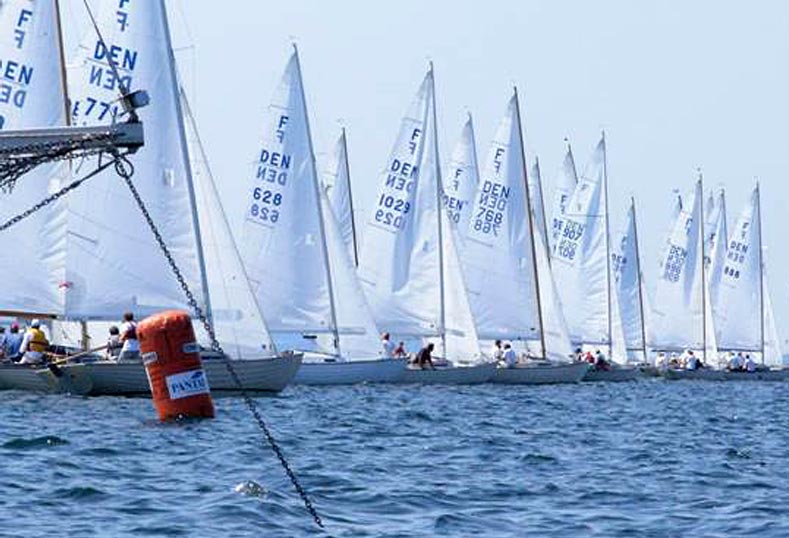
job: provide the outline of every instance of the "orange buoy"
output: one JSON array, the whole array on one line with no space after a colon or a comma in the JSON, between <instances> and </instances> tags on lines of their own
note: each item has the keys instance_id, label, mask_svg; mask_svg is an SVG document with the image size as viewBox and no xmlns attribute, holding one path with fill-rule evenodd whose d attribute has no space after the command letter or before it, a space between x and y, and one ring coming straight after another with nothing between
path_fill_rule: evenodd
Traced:
<instances>
[{"instance_id":1,"label":"orange buoy","mask_svg":"<svg viewBox=\"0 0 789 538\"><path fill-rule=\"evenodd\" d=\"M215 414L209 387L202 365L191 319L186 312L172 310L153 315L140 322L137 328L137 334L155 408L161 421L171 420L184 417L205 418L213 418Z\"/></svg>"}]
</instances>

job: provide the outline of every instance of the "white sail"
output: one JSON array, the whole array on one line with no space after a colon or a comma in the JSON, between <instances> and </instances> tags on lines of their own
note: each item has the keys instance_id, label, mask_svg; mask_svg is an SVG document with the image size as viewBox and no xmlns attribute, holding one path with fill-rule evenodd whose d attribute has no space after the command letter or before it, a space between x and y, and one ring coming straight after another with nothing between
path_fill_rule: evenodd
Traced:
<instances>
[{"instance_id":1,"label":"white sail","mask_svg":"<svg viewBox=\"0 0 789 538\"><path fill-rule=\"evenodd\" d=\"M554 195L551 206L551 217L552 221L551 230L551 250L555 249L556 243L563 230L564 221L563 217L568 203L576 188L578 182L578 178L575 164L571 148L568 142L566 153L555 182L555 186Z\"/></svg>"},{"instance_id":2,"label":"white sail","mask_svg":"<svg viewBox=\"0 0 789 538\"><path fill-rule=\"evenodd\" d=\"M620 365L626 365L629 361L629 356L627 346L627 339L623 322L621 307L622 303L620 299L620 290L616 282L611 281L611 299L612 303L611 314L611 327L610 356L611 360Z\"/></svg>"},{"instance_id":3,"label":"white sail","mask_svg":"<svg viewBox=\"0 0 789 538\"><path fill-rule=\"evenodd\" d=\"M767 282L766 270L763 267L763 279L762 279L764 299L764 325L765 329L764 350L763 363L769 366L784 366L784 361L781 340L779 335L772 305L771 296Z\"/></svg>"},{"instance_id":4,"label":"white sail","mask_svg":"<svg viewBox=\"0 0 789 538\"><path fill-rule=\"evenodd\" d=\"M559 290L572 341L579 344L608 345L610 340L608 274L608 260L605 189L605 140L601 139L576 188L566 207L563 219L563 226L554 249L552 266Z\"/></svg>"},{"instance_id":5,"label":"white sail","mask_svg":"<svg viewBox=\"0 0 789 538\"><path fill-rule=\"evenodd\" d=\"M185 128L194 183L198 216L200 220L201 238L206 258L206 271L208 286L211 295L213 324L218 340L227 354L236 359L249 359L273 354L274 347L263 317L248 280L218 193L199 135L195 121L183 90L181 90L182 109L185 116Z\"/></svg>"},{"instance_id":6,"label":"white sail","mask_svg":"<svg viewBox=\"0 0 789 538\"><path fill-rule=\"evenodd\" d=\"M328 194L332 211L338 222L343 240L354 264L358 265L358 251L356 238L354 209L351 188L347 149L347 141L345 129L343 129L339 138L336 143L334 151L327 164L326 170L323 176L323 185Z\"/></svg>"},{"instance_id":7,"label":"white sail","mask_svg":"<svg viewBox=\"0 0 789 538\"><path fill-rule=\"evenodd\" d=\"M631 201L624 230L612 238L611 247L611 269L613 286L616 290L616 301L612 301L618 308L624 337L627 349L634 353L643 351L645 344L644 340L645 326L643 307L644 299L642 287L642 280L639 274L639 266L635 210L635 202Z\"/></svg>"},{"instance_id":8,"label":"white sail","mask_svg":"<svg viewBox=\"0 0 789 538\"><path fill-rule=\"evenodd\" d=\"M544 202L541 174L539 160L536 158L529 172L529 181L530 199L532 207L533 221L535 229L541 238L541 242L547 247L549 242Z\"/></svg>"},{"instance_id":9,"label":"white sail","mask_svg":"<svg viewBox=\"0 0 789 538\"><path fill-rule=\"evenodd\" d=\"M408 111L402 120L397 138L386 165L380 176L377 192L364 227L363 244L358 273L377 324L381 329L401 336L424 337L442 335L442 306L439 253L437 173L436 152L427 150L432 142L427 138L435 135L432 113L433 74L431 69L426 75Z\"/></svg>"},{"instance_id":10,"label":"white sail","mask_svg":"<svg viewBox=\"0 0 789 538\"><path fill-rule=\"evenodd\" d=\"M353 360L363 358L369 359L376 356L380 347L379 332L355 271L355 265L345 242L344 229L340 221L333 212L333 205L325 193L320 197L323 204L322 212L326 239L326 247L328 252L340 344L341 358Z\"/></svg>"},{"instance_id":11,"label":"white sail","mask_svg":"<svg viewBox=\"0 0 789 538\"><path fill-rule=\"evenodd\" d=\"M708 258L708 273L711 301L715 318L718 314L714 310L717 303L726 260L728 238L724 191L721 189L713 210L708 213L708 217L705 227L706 243L705 248Z\"/></svg>"},{"instance_id":12,"label":"white sail","mask_svg":"<svg viewBox=\"0 0 789 538\"><path fill-rule=\"evenodd\" d=\"M700 179L696 184L694 193L681 208L676 217L671 231L667 239L656 288L652 312L651 347L660 350L682 350L687 348L699 350L704 348L704 319L702 271L702 257L703 243L701 233L701 223L702 189Z\"/></svg>"},{"instance_id":13,"label":"white sail","mask_svg":"<svg viewBox=\"0 0 789 538\"><path fill-rule=\"evenodd\" d=\"M140 110L139 115L145 125L146 143L131 159L135 168L134 182L167 244L188 285L203 308L209 310L197 219L195 215L193 186L188 172L187 155L174 62L164 3L160 0L145 2L103 2L96 21L107 46L102 44L92 27L81 44L77 63L69 74L72 122L79 125L109 124L122 113L118 100L121 83L129 90L144 89L150 94L150 106ZM186 299L125 184L110 168L69 195L67 272L65 280L65 316L72 319L116 319L125 309L143 315L166 308L189 308ZM77 174L92 167L91 163L75 169ZM117 73L110 66L110 59L116 64Z\"/></svg>"},{"instance_id":14,"label":"white sail","mask_svg":"<svg viewBox=\"0 0 789 538\"><path fill-rule=\"evenodd\" d=\"M443 176L444 202L450 221L460 230L465 231L471 216L471 207L477 188L479 180L479 174L473 125L470 113L464 126L460 137L451 155L450 162Z\"/></svg>"},{"instance_id":15,"label":"white sail","mask_svg":"<svg viewBox=\"0 0 789 538\"><path fill-rule=\"evenodd\" d=\"M757 187L753 192L750 200L741 213L734 228L729 237L726 258L720 283L720 288L715 305L717 332L720 347L727 350L760 351L762 347L762 268L760 234L759 192Z\"/></svg>"},{"instance_id":16,"label":"white sail","mask_svg":"<svg viewBox=\"0 0 789 538\"><path fill-rule=\"evenodd\" d=\"M481 339L540 340L540 322L537 302L532 240L527 204L526 182L517 99L515 95L509 101L506 112L491 143L486 162L472 207L472 215L462 243L461 259L464 265L471 306L479 335Z\"/></svg>"},{"instance_id":17,"label":"white sail","mask_svg":"<svg viewBox=\"0 0 789 538\"><path fill-rule=\"evenodd\" d=\"M5 130L64 125L66 121L64 88L61 73L61 48L56 7L53 0L13 0L0 3L0 33L6 37L0 43L0 55L3 78L0 88L0 129ZM62 284L64 280L65 230L64 205L61 200L43 209L15 225L4 234L5 242L9 247L8 253L0 259L0 279L3 283L0 310L55 314L62 312ZM4 222L39 202L58 186L56 177L66 170L65 165L42 165L22 177L11 194L1 193L0 221Z\"/></svg>"},{"instance_id":18,"label":"white sail","mask_svg":"<svg viewBox=\"0 0 789 538\"><path fill-rule=\"evenodd\" d=\"M558 291L552 271L547 248L542 237L535 235L535 251L536 263L540 286L539 290L542 313L542 322L545 346L545 358L557 362L568 362L572 356L573 350Z\"/></svg>"},{"instance_id":19,"label":"white sail","mask_svg":"<svg viewBox=\"0 0 789 538\"><path fill-rule=\"evenodd\" d=\"M265 115L256 165L247 188L247 201L240 242L240 251L257 300L265 310L266 319L276 341L279 333L316 333L336 331L323 232L320 216L318 179L316 174L306 114L298 56L294 50Z\"/></svg>"}]
</instances>

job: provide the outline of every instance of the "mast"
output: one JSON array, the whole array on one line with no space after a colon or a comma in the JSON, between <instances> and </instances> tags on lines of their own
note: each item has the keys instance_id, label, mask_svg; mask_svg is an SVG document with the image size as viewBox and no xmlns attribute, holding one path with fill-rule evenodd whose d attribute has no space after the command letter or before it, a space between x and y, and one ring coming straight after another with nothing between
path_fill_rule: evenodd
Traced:
<instances>
[{"instance_id":1,"label":"mast","mask_svg":"<svg viewBox=\"0 0 789 538\"><path fill-rule=\"evenodd\" d=\"M212 313L205 260L202 244L202 239L196 207L196 198L194 188L192 169L187 146L186 136L177 75L175 67L175 59L172 45L166 8L163 0L159 0L159 4L164 30L166 48L168 56L169 72L172 83L172 93L178 121L178 132L180 136L180 142L182 158L185 166L187 185L190 202L192 222L196 241L196 250L201 277L201 284L203 291L206 318L212 323Z\"/></svg>"},{"instance_id":2,"label":"mast","mask_svg":"<svg viewBox=\"0 0 789 538\"><path fill-rule=\"evenodd\" d=\"M520 113L520 108L517 87L513 88L518 127L518 133L520 140L520 146L524 179L525 184L526 204L529 226L529 231L531 235L531 256L535 283L536 301L538 312L541 352L542 358L546 358L546 350L544 330L543 313L541 301L540 290L539 273L537 269L536 250L534 242L534 220L532 209L528 178L521 118Z\"/></svg>"},{"instance_id":3,"label":"mast","mask_svg":"<svg viewBox=\"0 0 789 538\"><path fill-rule=\"evenodd\" d=\"M707 363L706 349L707 337L707 324L706 296L707 292L706 271L705 241L704 216L704 204L703 181L701 170L699 168L698 175L698 180L696 194L699 198L700 210L700 229L701 251L701 274L702 292L701 296L702 328L703 337L702 344L703 346L702 351L703 363Z\"/></svg>"},{"instance_id":4,"label":"mast","mask_svg":"<svg viewBox=\"0 0 789 538\"><path fill-rule=\"evenodd\" d=\"M631 197L631 210L633 221L633 229L635 249L635 260L638 278L638 295L639 303L641 332L644 358L645 363L647 360L647 345L645 325L645 313L643 294L643 287L639 246L637 227L635 202L634 197Z\"/></svg>"},{"instance_id":5,"label":"mast","mask_svg":"<svg viewBox=\"0 0 789 538\"><path fill-rule=\"evenodd\" d=\"M55 20L55 26L57 35L59 60L60 64L62 93L64 98L65 120L67 126L71 124L71 119L69 99L68 93L66 64L64 50L64 46L60 10L60 0L54 0Z\"/></svg>"},{"instance_id":6,"label":"mast","mask_svg":"<svg viewBox=\"0 0 789 538\"><path fill-rule=\"evenodd\" d=\"M436 193L438 224L438 241L440 292L440 333L443 353L446 357L446 310L445 291L443 227L442 222L443 189L440 168L438 148L437 127L437 116L435 94L435 87L433 65L432 60L429 65L431 89L431 95L432 117L434 131L433 142L434 157L436 169Z\"/></svg>"},{"instance_id":7,"label":"mast","mask_svg":"<svg viewBox=\"0 0 789 538\"><path fill-rule=\"evenodd\" d=\"M313 149L302 76L297 46L294 42L293 49L297 68L304 119L307 133L308 144L310 159L310 163L313 169L314 187L318 212L318 217L324 261L326 275L329 295L331 318L334 341L334 346L338 356L341 357L339 330L336 313L336 302L335 298L331 267L329 260L322 204L321 191L318 180L316 162Z\"/></svg>"},{"instance_id":8,"label":"mast","mask_svg":"<svg viewBox=\"0 0 789 538\"><path fill-rule=\"evenodd\" d=\"M765 327L764 318L765 314L764 299L764 267L762 245L762 232L761 215L760 192L760 187L757 179L756 186L756 207L758 214L757 224L758 230L758 249L759 261L758 265L759 275L759 291L760 313L760 332L761 354L761 362L763 366L765 362Z\"/></svg>"},{"instance_id":9,"label":"mast","mask_svg":"<svg viewBox=\"0 0 789 538\"><path fill-rule=\"evenodd\" d=\"M346 131L343 126L341 136L344 158L344 164L347 181L347 189L350 209L352 236L354 259L354 267L358 267L358 251L357 236L353 203L353 197L351 187L348 152L347 148Z\"/></svg>"},{"instance_id":10,"label":"mast","mask_svg":"<svg viewBox=\"0 0 789 538\"><path fill-rule=\"evenodd\" d=\"M605 132L602 130L603 156L603 175L605 204L604 208L605 212L606 259L607 272L606 270L607 294L607 315L609 347L609 359L612 359L613 350L612 325L612 307L611 284L611 264L610 241L608 195L607 158L607 151L605 143Z\"/></svg>"}]
</instances>

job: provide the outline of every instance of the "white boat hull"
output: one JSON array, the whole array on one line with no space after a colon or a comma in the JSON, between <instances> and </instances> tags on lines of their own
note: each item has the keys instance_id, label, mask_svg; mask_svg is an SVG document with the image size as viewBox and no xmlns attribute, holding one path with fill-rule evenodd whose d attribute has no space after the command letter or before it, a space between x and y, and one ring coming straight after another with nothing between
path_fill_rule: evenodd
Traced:
<instances>
[{"instance_id":1,"label":"white boat hull","mask_svg":"<svg viewBox=\"0 0 789 538\"><path fill-rule=\"evenodd\" d=\"M369 360L347 361L338 362L312 361L303 362L293 381L294 384L313 385L342 385L362 383L393 383L400 380L406 367L407 359L373 359Z\"/></svg>"},{"instance_id":2,"label":"white boat hull","mask_svg":"<svg viewBox=\"0 0 789 538\"><path fill-rule=\"evenodd\" d=\"M582 380L586 382L624 382L638 380L642 375L640 368L629 366L625 367L615 366L608 370L597 370L593 367L588 370Z\"/></svg>"},{"instance_id":3,"label":"white boat hull","mask_svg":"<svg viewBox=\"0 0 789 538\"><path fill-rule=\"evenodd\" d=\"M231 360L232 365L245 389L251 391L280 392L294 378L300 366L302 358L302 354L284 354L276 357L257 359ZM144 366L141 362L97 362L70 366L67 368L84 367L92 381L91 395L134 395L149 394L150 390ZM237 388L225 366L225 362L218 358L204 358L202 362L208 381L209 386L213 392L220 391L235 391Z\"/></svg>"},{"instance_id":4,"label":"white boat hull","mask_svg":"<svg viewBox=\"0 0 789 538\"><path fill-rule=\"evenodd\" d=\"M57 370L62 374L58 376L48 368L14 364L1 364L0 369L0 389L13 390L20 390L50 393L63 393L83 395L88 394L92 387L92 380L85 370L79 365L73 368L61 368Z\"/></svg>"},{"instance_id":5,"label":"white boat hull","mask_svg":"<svg viewBox=\"0 0 789 538\"><path fill-rule=\"evenodd\" d=\"M527 384L531 385L548 384L579 383L587 372L589 367L588 363L578 362L562 364L552 363L537 363L533 364L519 364L514 368L498 367L492 380L494 383L507 384Z\"/></svg>"},{"instance_id":6,"label":"white boat hull","mask_svg":"<svg viewBox=\"0 0 789 538\"><path fill-rule=\"evenodd\" d=\"M709 369L691 370L669 369L662 372L663 376L667 379L672 380L684 380L682 379L717 381L784 381L789 380L789 367L784 369L766 370L762 370L754 372L746 372Z\"/></svg>"},{"instance_id":7,"label":"white boat hull","mask_svg":"<svg viewBox=\"0 0 789 538\"><path fill-rule=\"evenodd\" d=\"M403 383L426 384L444 384L455 385L478 384L484 383L490 380L495 372L497 366L493 363L485 363L471 366L441 367L432 370L409 367L404 369L400 382Z\"/></svg>"}]
</instances>

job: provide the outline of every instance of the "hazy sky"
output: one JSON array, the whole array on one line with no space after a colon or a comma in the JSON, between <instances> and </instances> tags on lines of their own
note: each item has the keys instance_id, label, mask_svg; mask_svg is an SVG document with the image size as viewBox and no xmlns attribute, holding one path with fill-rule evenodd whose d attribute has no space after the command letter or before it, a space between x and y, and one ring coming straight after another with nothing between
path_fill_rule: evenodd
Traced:
<instances>
[{"instance_id":1,"label":"hazy sky","mask_svg":"<svg viewBox=\"0 0 789 538\"><path fill-rule=\"evenodd\" d=\"M176 0L168 2L178 59L209 156L231 219L237 223L244 209L241 203L257 152L263 114L295 40L299 46L313 134L320 164L332 147L341 123L348 128L350 164L357 207L369 207L379 169L384 166L401 118L426 70L428 58L435 62L441 151L445 159L458 137L467 110L473 114L481 159L515 83L521 91L528 157L540 156L546 195L550 195L564 150L563 137L570 139L580 169L605 128L607 140L613 230L621 227L630 194L636 196L644 267L652 289L672 203L672 188L690 191L698 166L703 169L706 188L726 187L730 230L758 177L762 186L763 227L772 292L782 338L789 336L789 304L783 276L789 269L789 258L782 234L789 195L789 131L789 32L789 4L781 2L688 1L432 1L342 1ZM72 1L71 16L79 10Z\"/></svg>"}]
</instances>

